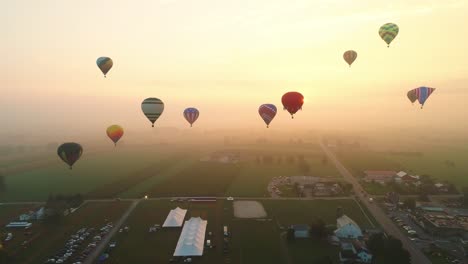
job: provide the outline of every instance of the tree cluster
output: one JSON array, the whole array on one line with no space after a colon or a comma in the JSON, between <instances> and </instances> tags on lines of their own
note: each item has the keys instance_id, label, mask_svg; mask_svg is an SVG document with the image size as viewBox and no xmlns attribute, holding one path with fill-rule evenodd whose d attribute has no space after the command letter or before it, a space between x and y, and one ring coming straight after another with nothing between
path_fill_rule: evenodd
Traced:
<instances>
[{"instance_id":1,"label":"tree cluster","mask_svg":"<svg viewBox=\"0 0 468 264\"><path fill-rule=\"evenodd\" d=\"M392 264L396 263L401 264L410 264L411 260L409 252L402 247L402 242L399 240L391 236L386 237L382 234L373 234L369 239L367 243L369 249L373 255L373 263L386 264Z\"/></svg>"}]
</instances>

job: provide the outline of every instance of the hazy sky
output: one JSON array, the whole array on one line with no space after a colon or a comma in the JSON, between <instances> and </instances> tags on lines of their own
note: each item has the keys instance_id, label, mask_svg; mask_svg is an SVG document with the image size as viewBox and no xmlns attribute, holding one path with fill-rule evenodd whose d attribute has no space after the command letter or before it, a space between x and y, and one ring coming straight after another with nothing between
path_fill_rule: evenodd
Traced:
<instances>
[{"instance_id":1,"label":"hazy sky","mask_svg":"<svg viewBox=\"0 0 468 264\"><path fill-rule=\"evenodd\" d=\"M281 110L272 124L272 130L290 126L297 129L408 126L468 129L466 108L468 72L468 26L468 1L452 0L353 0L264 0L258 1L192 0L104 1L2 0L0 4L0 20L1 24L0 61L0 120L3 133L48 133L54 139L68 139L68 135L99 133L109 125L116 123L136 129L150 129L150 124L140 111L140 102L147 97L157 97L165 101L166 109L156 126L188 127L181 114L185 107L198 107L201 113L196 126L209 129L216 128L264 127L257 113L259 104L274 103ZM281 94L294 90L303 93L306 99L302 110L293 121L282 109ZM405 98L407 90L422 85L438 88L421 111ZM379 27L386 22L398 23L401 32L388 49L378 34ZM110 56L115 63L105 80L94 62L101 56ZM357 50L358 58L350 69L341 57L347 49Z\"/></svg>"}]
</instances>

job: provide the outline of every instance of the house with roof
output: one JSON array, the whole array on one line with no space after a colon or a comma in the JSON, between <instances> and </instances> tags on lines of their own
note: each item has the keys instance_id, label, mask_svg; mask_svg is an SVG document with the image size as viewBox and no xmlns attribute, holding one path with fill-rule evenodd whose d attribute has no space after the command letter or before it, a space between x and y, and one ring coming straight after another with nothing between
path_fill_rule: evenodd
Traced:
<instances>
[{"instance_id":1,"label":"house with roof","mask_svg":"<svg viewBox=\"0 0 468 264\"><path fill-rule=\"evenodd\" d=\"M350 218L347 216L343 214L343 215L337 218L337 228L334 232L335 236L341 239L357 239L363 237L363 235L362 231L358 225Z\"/></svg>"},{"instance_id":2,"label":"house with roof","mask_svg":"<svg viewBox=\"0 0 468 264\"><path fill-rule=\"evenodd\" d=\"M343 263L371 263L372 261L372 255L368 249L363 245L363 243L357 240L354 240L350 242L345 242L341 243L341 249L339 253L340 262Z\"/></svg>"},{"instance_id":3,"label":"house with roof","mask_svg":"<svg viewBox=\"0 0 468 264\"><path fill-rule=\"evenodd\" d=\"M364 176L363 180L366 182L376 182L382 184L386 184L386 183L394 181L394 177L395 178L397 173L394 171L382 171L366 170L368 171L364 171Z\"/></svg>"}]
</instances>

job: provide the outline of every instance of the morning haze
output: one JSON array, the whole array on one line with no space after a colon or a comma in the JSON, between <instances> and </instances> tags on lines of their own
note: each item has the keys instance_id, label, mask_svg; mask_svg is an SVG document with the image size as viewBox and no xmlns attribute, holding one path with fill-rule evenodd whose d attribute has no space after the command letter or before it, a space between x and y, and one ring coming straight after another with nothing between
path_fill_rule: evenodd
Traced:
<instances>
[{"instance_id":1,"label":"morning haze","mask_svg":"<svg viewBox=\"0 0 468 264\"><path fill-rule=\"evenodd\" d=\"M0 124L0 263L188 263L464 263L468 233L468 158L467 87L467 0L362 1L342 0L268 0L250 1L196 0L123 0L41 1L0 1L1 40L0 45ZM152 127L141 106L142 101L152 96L163 101L165 109ZM283 94L293 91L303 94L303 107L291 118L291 107L282 103ZM421 93L412 105L406 93L421 86L436 88L421 108ZM399 30L388 48L378 32L385 23L395 23ZM97 58L110 57L114 64L104 79ZM183 113L189 107L197 108L200 114L191 128ZM355 50L358 56L350 67L343 59L344 51ZM263 104L275 104L277 113L272 118L270 105L261 118L258 107ZM107 130L113 124L121 125L121 129ZM268 128L264 121L273 118Z\"/></svg>"}]
</instances>

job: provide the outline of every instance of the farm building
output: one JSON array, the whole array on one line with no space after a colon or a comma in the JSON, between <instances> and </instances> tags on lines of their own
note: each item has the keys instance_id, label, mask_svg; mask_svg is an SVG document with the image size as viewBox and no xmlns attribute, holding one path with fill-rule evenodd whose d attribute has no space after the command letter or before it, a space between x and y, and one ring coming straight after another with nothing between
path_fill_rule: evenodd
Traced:
<instances>
[{"instance_id":1,"label":"farm building","mask_svg":"<svg viewBox=\"0 0 468 264\"><path fill-rule=\"evenodd\" d=\"M381 184L384 184L393 181L397 173L394 171L364 171L365 176L364 177L364 181L369 182L377 182Z\"/></svg>"},{"instance_id":2,"label":"farm building","mask_svg":"<svg viewBox=\"0 0 468 264\"><path fill-rule=\"evenodd\" d=\"M363 236L362 232L360 228L352 219L345 215L340 216L342 217L337 218L337 228L334 232L337 237L341 239L348 239L346 238L356 239Z\"/></svg>"},{"instance_id":3,"label":"farm building","mask_svg":"<svg viewBox=\"0 0 468 264\"><path fill-rule=\"evenodd\" d=\"M292 225L290 228L294 230L294 237L297 238L309 238L310 236L310 228L308 225L302 224L298 224L296 225Z\"/></svg>"},{"instance_id":4,"label":"farm building","mask_svg":"<svg viewBox=\"0 0 468 264\"><path fill-rule=\"evenodd\" d=\"M170 211L164 223L163 222L163 227L178 227L182 226L187 210L186 210L178 207Z\"/></svg>"},{"instance_id":5,"label":"farm building","mask_svg":"<svg viewBox=\"0 0 468 264\"><path fill-rule=\"evenodd\" d=\"M174 256L202 256L204 248L205 232L206 231L207 221L202 219L200 217L194 218L193 216L190 220L186 221L183 228L175 249Z\"/></svg>"}]
</instances>

